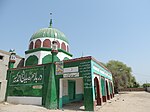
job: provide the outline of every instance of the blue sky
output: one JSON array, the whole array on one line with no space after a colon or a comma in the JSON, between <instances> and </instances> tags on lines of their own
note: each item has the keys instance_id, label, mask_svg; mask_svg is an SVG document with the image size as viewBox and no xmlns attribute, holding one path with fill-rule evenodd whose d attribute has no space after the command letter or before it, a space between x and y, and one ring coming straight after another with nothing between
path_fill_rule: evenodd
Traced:
<instances>
[{"instance_id":1,"label":"blue sky","mask_svg":"<svg viewBox=\"0 0 150 112\"><path fill-rule=\"evenodd\" d=\"M28 48L28 44L29 40L33 33L42 28L49 26L50 12L54 13L53 14L53 27L57 28L61 31L65 33L69 40L71 53L76 57L91 55L100 61L105 63L111 60L117 60L122 62L126 64L132 68L133 73L139 83L150 82L150 73L149 69L150 65L150 23L150 1L148 0L0 0L0 40L0 49L8 51L12 48L16 49L17 54L24 57L24 53Z\"/></svg>"}]
</instances>

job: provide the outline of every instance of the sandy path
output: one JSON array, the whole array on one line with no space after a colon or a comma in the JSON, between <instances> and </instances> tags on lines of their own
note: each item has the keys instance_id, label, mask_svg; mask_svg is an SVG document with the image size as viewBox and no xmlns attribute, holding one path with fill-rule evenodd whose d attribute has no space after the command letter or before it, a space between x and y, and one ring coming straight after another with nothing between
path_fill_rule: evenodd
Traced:
<instances>
[{"instance_id":1,"label":"sandy path","mask_svg":"<svg viewBox=\"0 0 150 112\"><path fill-rule=\"evenodd\" d=\"M96 112L150 112L150 93L144 92L125 92L115 96L116 97L110 100L102 106L97 106L96 108ZM66 106L65 105L63 110L49 110L44 108L44 107L29 105L23 105L19 104L19 105L8 104L0 103L0 112L63 112L61 111L69 112L73 112L77 111L79 112L83 111L84 107L80 105L82 105L82 103L80 104L70 104Z\"/></svg>"},{"instance_id":2,"label":"sandy path","mask_svg":"<svg viewBox=\"0 0 150 112\"><path fill-rule=\"evenodd\" d=\"M96 111L101 112L150 112L150 93L144 92L124 92L124 93L117 95L114 99L107 102L104 106L100 107L97 108Z\"/></svg>"},{"instance_id":3,"label":"sandy path","mask_svg":"<svg viewBox=\"0 0 150 112\"><path fill-rule=\"evenodd\" d=\"M1 103L0 106L0 112L62 112L59 110L49 110L43 107L30 105L23 105L19 104L17 105L11 104L7 104Z\"/></svg>"}]
</instances>

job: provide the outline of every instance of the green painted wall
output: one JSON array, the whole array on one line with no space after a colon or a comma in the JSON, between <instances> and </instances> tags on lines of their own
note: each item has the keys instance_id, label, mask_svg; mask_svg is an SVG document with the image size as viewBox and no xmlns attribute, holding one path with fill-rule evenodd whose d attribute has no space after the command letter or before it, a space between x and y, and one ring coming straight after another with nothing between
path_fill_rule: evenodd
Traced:
<instances>
[{"instance_id":1,"label":"green painted wall","mask_svg":"<svg viewBox=\"0 0 150 112\"><path fill-rule=\"evenodd\" d=\"M52 55L46 55L42 60L42 64L44 64L52 62Z\"/></svg>"},{"instance_id":2,"label":"green painted wall","mask_svg":"<svg viewBox=\"0 0 150 112\"><path fill-rule=\"evenodd\" d=\"M76 82L73 80L68 80L68 92L69 100L74 100L75 99L76 89Z\"/></svg>"},{"instance_id":3,"label":"green painted wall","mask_svg":"<svg viewBox=\"0 0 150 112\"><path fill-rule=\"evenodd\" d=\"M83 94L75 94L75 99L71 100L70 100L68 95L64 96L59 100L62 101L62 104L65 104L77 101L82 101L83 99Z\"/></svg>"},{"instance_id":4,"label":"green painted wall","mask_svg":"<svg viewBox=\"0 0 150 112\"><path fill-rule=\"evenodd\" d=\"M65 57L64 60L69 60L69 58Z\"/></svg>"},{"instance_id":5,"label":"green painted wall","mask_svg":"<svg viewBox=\"0 0 150 112\"><path fill-rule=\"evenodd\" d=\"M6 102L7 100L7 96L27 96L38 97L42 97L42 105L48 108L57 108L57 104L58 104L56 100L60 98L57 98L58 93L57 92L58 87L56 88L55 78L55 74L51 75L52 73L52 69L54 73L54 71L55 67L50 64L47 64L43 65L37 66L25 68L13 69L9 69L8 72L7 76L8 84L6 95ZM54 97L54 90L56 93L56 97Z\"/></svg>"},{"instance_id":6,"label":"green painted wall","mask_svg":"<svg viewBox=\"0 0 150 112\"><path fill-rule=\"evenodd\" d=\"M112 89L111 82L109 82L109 90L112 95Z\"/></svg>"},{"instance_id":7,"label":"green painted wall","mask_svg":"<svg viewBox=\"0 0 150 112\"><path fill-rule=\"evenodd\" d=\"M92 85L92 78L91 63L91 59L87 59L85 60L81 60L73 62L68 62L64 64L64 68L73 67L74 67L78 66L79 68L79 76L82 77L83 77L84 91L84 102L85 110L88 111L94 111L94 103L93 96L94 94L93 89L94 85Z\"/></svg>"},{"instance_id":8,"label":"green painted wall","mask_svg":"<svg viewBox=\"0 0 150 112\"><path fill-rule=\"evenodd\" d=\"M94 90L94 80L92 80L95 72L92 67L93 66L93 62L90 58L82 60L72 61L68 61L64 62L64 68L73 67L77 67L78 65L79 71L79 77L83 77L84 94L75 94L75 98L73 100L69 100L69 96L64 96L61 98L59 98L59 79L64 77L62 76L64 75L58 75L52 76L52 65L56 70L55 66L50 63L52 56L51 55L47 55L42 60L44 65L31 67L20 69L11 69L9 70L7 75L8 83L7 93L6 94L10 96L42 96L42 104L43 106L50 105L52 104L46 104L47 101L49 102L53 100L51 91L56 91L56 97L58 97L54 99L59 99L59 101L55 102L60 109L62 106L62 104L65 104L70 102L79 101L83 99L84 99L84 104L86 112L87 111L94 111L94 95L95 97ZM105 86L105 81L103 80L101 80L101 84L102 94L104 96L106 95ZM28 61L31 60L32 62L32 57L28 59L26 65L30 65L32 63ZM32 77L31 74L33 74L33 73L37 74L36 76ZM51 80L55 79L55 81L53 81L53 85ZM38 88L38 85L42 86L40 87L42 88ZM42 74L42 80L39 79L41 79L41 75L39 74ZM56 86L55 87L55 90L54 88L52 85ZM25 78L27 80L22 80ZM50 64L45 64L45 63L49 63ZM35 71L39 71L36 73L35 72ZM47 98L51 98L49 99L47 100ZM19 72L16 71L18 70ZM21 75L16 75L19 74ZM50 93L47 92L49 91ZM19 79L19 83L18 81Z\"/></svg>"},{"instance_id":9,"label":"green painted wall","mask_svg":"<svg viewBox=\"0 0 150 112\"><path fill-rule=\"evenodd\" d=\"M25 51L25 54L28 54L33 53L39 51L51 51L53 49L49 48L45 48L44 47L40 48L32 49ZM61 52L71 57L73 56L73 55L66 51L61 49L58 49L58 52Z\"/></svg>"},{"instance_id":10,"label":"green painted wall","mask_svg":"<svg viewBox=\"0 0 150 112\"><path fill-rule=\"evenodd\" d=\"M54 72L55 74L54 70L55 72L54 67L55 69L54 63L52 63L49 70L50 70L50 74L48 80L46 92L47 91L46 93L45 104L44 106L49 109L57 109L58 106L56 105L58 104L57 99L58 101L57 97L57 93L56 84L55 76Z\"/></svg>"},{"instance_id":11,"label":"green painted wall","mask_svg":"<svg viewBox=\"0 0 150 112\"><path fill-rule=\"evenodd\" d=\"M36 77L32 77L32 78L33 79L29 81L28 80L26 84L22 83L13 83L13 86L12 88L11 85L12 85L11 82L10 84L11 80L10 78L9 83L10 86L8 87L13 89L12 90L12 91L8 91L9 95L14 96L42 96L42 105L45 106L47 105L48 108L53 108L54 105L52 104L53 102L52 98L53 96L51 92L55 91L52 89L55 88L56 90L56 87L53 87L51 82L52 82L53 78L55 81L55 78L53 77L51 77L52 71L52 65L50 62L49 64L39 65L41 66L36 66L29 68L30 67L26 68L24 68L21 70L26 72L21 72L19 73L23 73L28 75L24 77L28 77L29 80L31 77L30 77L32 73L35 74ZM15 69L10 71L14 74L14 76L18 73L16 72L15 71L15 70L19 70L20 69ZM41 74L43 75L42 80L42 82L40 81L38 76L42 75ZM37 88L37 87L39 84L43 86L42 87L41 89ZM47 102L51 101L50 102L49 104L46 104L47 100L50 100ZM43 70L39 69L39 71L36 69L38 68L43 68ZM38 73L34 73L33 71L35 71L33 70L38 71ZM37 80L35 83L34 79L38 79ZM56 109L58 107L56 106L55 106ZM21 78L19 75L19 79ZM12 78L16 79L15 77ZM23 77L25 76L23 75L22 75ZM12 92L13 90L15 92ZM55 100L57 99L56 97ZM24 81L26 81L25 79ZM17 92L16 90L17 88ZM57 105L57 101L56 104ZM9 78L9 75L8 76ZM20 93L17 93L18 92Z\"/></svg>"},{"instance_id":12,"label":"green painted wall","mask_svg":"<svg viewBox=\"0 0 150 112\"><path fill-rule=\"evenodd\" d=\"M29 56L26 61L25 64L25 66L30 66L39 64L38 63L38 58L34 55L30 56Z\"/></svg>"},{"instance_id":13,"label":"green painted wall","mask_svg":"<svg viewBox=\"0 0 150 112\"><path fill-rule=\"evenodd\" d=\"M34 97L40 96L41 98L42 94L43 85L44 75L44 67L42 66L36 66L38 67L28 68L16 69L12 69L8 70L7 79L8 81L7 92L6 96L36 96Z\"/></svg>"},{"instance_id":14,"label":"green painted wall","mask_svg":"<svg viewBox=\"0 0 150 112\"><path fill-rule=\"evenodd\" d=\"M61 109L62 107L62 99L59 98L59 91L60 93L59 88L59 83L60 85L59 80L61 78L63 78L63 75L56 75L55 79L56 77L56 87L57 95L57 99L59 99L57 103L59 103L57 105L59 106L57 107ZM55 67L55 69L56 69L56 68Z\"/></svg>"},{"instance_id":15,"label":"green painted wall","mask_svg":"<svg viewBox=\"0 0 150 112\"><path fill-rule=\"evenodd\" d=\"M93 60L92 62L92 67L96 66L98 68L104 72L105 72L105 73L102 73L98 71L93 68L92 69L93 73L99 74L99 75L111 80L112 80L112 74L99 65L95 62ZM106 72L108 74L109 74L109 76L105 74Z\"/></svg>"},{"instance_id":16,"label":"green painted wall","mask_svg":"<svg viewBox=\"0 0 150 112\"><path fill-rule=\"evenodd\" d=\"M14 62L9 62L9 69L12 68L14 68Z\"/></svg>"},{"instance_id":17,"label":"green painted wall","mask_svg":"<svg viewBox=\"0 0 150 112\"><path fill-rule=\"evenodd\" d=\"M46 98L47 91L48 87L48 80L50 77L50 70L51 64L47 64L45 65L44 66L44 80L42 92L42 105L45 106Z\"/></svg>"},{"instance_id":18,"label":"green painted wall","mask_svg":"<svg viewBox=\"0 0 150 112\"><path fill-rule=\"evenodd\" d=\"M22 68L18 69L10 70L10 80L9 85L11 86L15 86L28 85L32 85L43 84L44 74L44 67L42 66L36 66L38 67L26 68Z\"/></svg>"},{"instance_id":19,"label":"green painted wall","mask_svg":"<svg viewBox=\"0 0 150 112\"><path fill-rule=\"evenodd\" d=\"M24 86L11 86L9 87L9 91L8 96L29 96L38 97L42 97L42 85L31 86L33 85L26 86L22 85Z\"/></svg>"},{"instance_id":20,"label":"green painted wall","mask_svg":"<svg viewBox=\"0 0 150 112\"><path fill-rule=\"evenodd\" d=\"M106 92L105 85L105 81L102 77L101 79L101 86L102 96L106 96Z\"/></svg>"},{"instance_id":21,"label":"green painted wall","mask_svg":"<svg viewBox=\"0 0 150 112\"><path fill-rule=\"evenodd\" d=\"M46 55L42 60L42 64L51 63L52 61L52 55ZM60 60L56 55L56 61L60 61Z\"/></svg>"},{"instance_id":22,"label":"green painted wall","mask_svg":"<svg viewBox=\"0 0 150 112\"><path fill-rule=\"evenodd\" d=\"M96 93L94 85L94 75L93 62L95 62L91 60L91 70L92 82L92 87L93 97L93 101L95 101L96 94L94 93Z\"/></svg>"}]
</instances>

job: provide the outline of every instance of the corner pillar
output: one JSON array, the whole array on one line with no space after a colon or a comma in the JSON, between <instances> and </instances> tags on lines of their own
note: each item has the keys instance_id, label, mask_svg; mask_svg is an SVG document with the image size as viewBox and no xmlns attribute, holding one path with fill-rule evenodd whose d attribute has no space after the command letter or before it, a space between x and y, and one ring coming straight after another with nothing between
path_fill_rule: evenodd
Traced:
<instances>
[{"instance_id":1,"label":"corner pillar","mask_svg":"<svg viewBox=\"0 0 150 112\"><path fill-rule=\"evenodd\" d=\"M57 50L52 50L51 54L52 52L52 63L50 67L50 72L49 76L50 74L48 81L48 85L46 97L45 107L49 109L57 109L58 108L58 104L57 93L56 87L55 72L55 66L54 62L56 61L56 56L58 52Z\"/></svg>"}]
</instances>

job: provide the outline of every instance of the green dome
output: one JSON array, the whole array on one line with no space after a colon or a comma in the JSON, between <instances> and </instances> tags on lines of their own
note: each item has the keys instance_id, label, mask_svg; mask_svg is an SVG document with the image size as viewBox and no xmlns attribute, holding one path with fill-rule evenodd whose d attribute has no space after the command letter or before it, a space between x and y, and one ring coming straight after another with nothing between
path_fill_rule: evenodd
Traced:
<instances>
[{"instance_id":1,"label":"green dome","mask_svg":"<svg viewBox=\"0 0 150 112\"><path fill-rule=\"evenodd\" d=\"M64 35L64 33L54 28L49 28L51 27L47 28L43 28L39 30L35 33L33 34L30 40L30 41L34 39L42 38L46 37L51 38L56 38L64 41L68 43L67 37Z\"/></svg>"}]
</instances>

